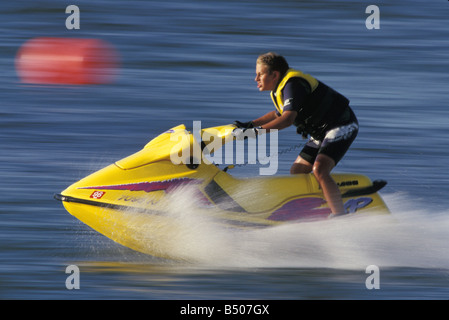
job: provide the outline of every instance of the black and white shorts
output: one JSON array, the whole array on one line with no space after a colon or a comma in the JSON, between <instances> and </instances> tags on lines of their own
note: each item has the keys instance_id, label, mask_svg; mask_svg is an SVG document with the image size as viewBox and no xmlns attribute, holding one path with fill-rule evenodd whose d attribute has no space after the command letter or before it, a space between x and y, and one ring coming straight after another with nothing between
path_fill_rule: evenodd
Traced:
<instances>
[{"instance_id":1,"label":"black and white shorts","mask_svg":"<svg viewBox=\"0 0 449 320\"><path fill-rule=\"evenodd\" d=\"M349 124L334 128L328 131L322 141L310 138L302 150L299 155L311 164L313 164L318 154L324 154L332 158L336 164L340 161L345 154L356 137L358 133L359 125L355 122Z\"/></svg>"}]
</instances>

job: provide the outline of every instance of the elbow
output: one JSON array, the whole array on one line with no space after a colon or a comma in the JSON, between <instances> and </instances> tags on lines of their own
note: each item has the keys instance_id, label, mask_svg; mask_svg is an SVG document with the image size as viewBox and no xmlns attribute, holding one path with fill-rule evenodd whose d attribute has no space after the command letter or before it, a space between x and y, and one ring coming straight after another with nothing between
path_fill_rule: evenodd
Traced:
<instances>
[{"instance_id":1,"label":"elbow","mask_svg":"<svg viewBox=\"0 0 449 320\"><path fill-rule=\"evenodd\" d=\"M293 125L296 117L296 114L292 113L289 113L284 119L283 123L283 127L285 128L290 126Z\"/></svg>"}]
</instances>

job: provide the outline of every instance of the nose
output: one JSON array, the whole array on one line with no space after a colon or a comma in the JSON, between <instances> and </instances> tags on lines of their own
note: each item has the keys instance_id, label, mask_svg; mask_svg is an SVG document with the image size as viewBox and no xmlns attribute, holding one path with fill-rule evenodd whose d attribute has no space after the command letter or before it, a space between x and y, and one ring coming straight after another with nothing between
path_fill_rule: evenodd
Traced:
<instances>
[{"instance_id":1,"label":"nose","mask_svg":"<svg viewBox=\"0 0 449 320\"><path fill-rule=\"evenodd\" d=\"M256 76L254 80L255 81L257 82L259 80L259 76L257 73Z\"/></svg>"}]
</instances>

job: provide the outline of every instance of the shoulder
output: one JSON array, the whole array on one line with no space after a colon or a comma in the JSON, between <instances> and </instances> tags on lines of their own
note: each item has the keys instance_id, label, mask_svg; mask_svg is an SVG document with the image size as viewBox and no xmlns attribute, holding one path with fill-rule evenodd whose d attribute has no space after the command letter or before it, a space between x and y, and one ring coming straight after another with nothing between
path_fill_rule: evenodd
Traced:
<instances>
[{"instance_id":1,"label":"shoulder","mask_svg":"<svg viewBox=\"0 0 449 320\"><path fill-rule=\"evenodd\" d=\"M291 77L286 83L284 87L284 93L287 92L291 92L291 93L295 92L299 92L306 93L307 94L311 92L311 87L307 80L304 79L299 77Z\"/></svg>"}]
</instances>

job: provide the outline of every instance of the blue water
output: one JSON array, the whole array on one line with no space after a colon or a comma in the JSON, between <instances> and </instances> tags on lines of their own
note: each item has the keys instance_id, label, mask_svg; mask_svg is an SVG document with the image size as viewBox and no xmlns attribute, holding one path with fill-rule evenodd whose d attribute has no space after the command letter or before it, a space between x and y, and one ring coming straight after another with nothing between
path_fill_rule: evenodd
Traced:
<instances>
[{"instance_id":1,"label":"blue water","mask_svg":"<svg viewBox=\"0 0 449 320\"><path fill-rule=\"evenodd\" d=\"M72 31L65 28L65 3L49 0L4 2L0 6L0 96L0 299L447 299L449 295L449 236L448 157L449 137L447 104L449 76L449 31L447 25L448 1L376 1L380 11L380 29L368 30L365 25L367 3L358 1L217 1L77 1L81 14L81 29ZM348 96L360 122L360 135L335 171L363 173L374 179L385 179L389 183L381 192L396 221L394 225L380 218L318 225L297 225L240 234L218 234L205 225L199 234L189 234L189 212L183 212L186 223L186 243L201 263L184 265L139 254L121 246L94 232L66 212L52 196L84 176L140 149L148 140L175 125L201 120L203 127L253 119L273 109L268 94L258 92L254 81L255 61L259 53L275 51L284 55L292 66L315 76ZM26 40L43 36L98 38L111 42L121 55L120 76L113 84L86 86L58 86L24 85L18 79L14 65L15 54ZM68 290L65 285L67 265L78 265L81 273L80 290ZM289 128L279 133L279 147L281 151L304 142ZM368 290L365 285L367 265L377 265L380 270L380 289ZM297 151L282 153L277 174L287 174ZM257 175L257 166L243 166L233 170L234 175Z\"/></svg>"}]
</instances>

